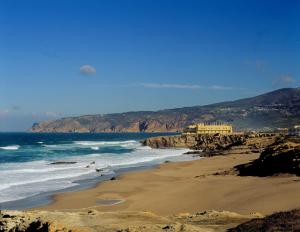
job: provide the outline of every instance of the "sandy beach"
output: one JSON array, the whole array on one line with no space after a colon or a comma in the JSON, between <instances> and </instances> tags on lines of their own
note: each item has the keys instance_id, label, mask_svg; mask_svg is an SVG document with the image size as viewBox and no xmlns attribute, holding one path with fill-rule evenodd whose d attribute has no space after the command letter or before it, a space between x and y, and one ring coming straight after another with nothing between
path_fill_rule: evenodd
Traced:
<instances>
[{"instance_id":1,"label":"sandy beach","mask_svg":"<svg viewBox=\"0 0 300 232\"><path fill-rule=\"evenodd\" d=\"M298 64L300 59L300 0L253 1L137 0L118 0L110 1L82 0L20 1L0 1L0 176L0 232L252 232L300 232L300 68Z\"/></svg>"},{"instance_id":2,"label":"sandy beach","mask_svg":"<svg viewBox=\"0 0 300 232\"><path fill-rule=\"evenodd\" d=\"M194 213L205 210L230 211L242 214L249 214L258 212L264 215L279 211L288 210L300 207L300 177L292 175L284 175L273 177L241 177L229 171L236 165L248 162L258 158L258 154L253 153L245 154L233 154L225 156L218 156L191 161L184 162L168 163L163 164L153 169L124 174L120 176L115 180L106 181L99 184L94 188L81 191L58 194L54 196L54 201L52 204L38 208L39 210L60 211L74 211L86 209L94 209L101 212L112 212L149 211L161 216L165 216L179 214L187 212Z\"/></svg>"}]
</instances>

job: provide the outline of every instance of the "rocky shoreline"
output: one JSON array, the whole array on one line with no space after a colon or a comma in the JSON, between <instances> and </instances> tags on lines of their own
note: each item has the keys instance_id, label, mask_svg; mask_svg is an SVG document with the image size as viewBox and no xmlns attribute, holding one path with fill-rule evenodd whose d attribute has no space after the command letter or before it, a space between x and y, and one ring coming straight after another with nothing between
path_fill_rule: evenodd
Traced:
<instances>
[{"instance_id":1,"label":"rocky shoreline","mask_svg":"<svg viewBox=\"0 0 300 232\"><path fill-rule=\"evenodd\" d=\"M289 174L294 174L300 176L300 138L285 136L279 134L265 133L263 134L228 135L187 135L167 136L163 136L151 138L142 141L143 145L152 147L153 148L169 148L173 147L184 148L188 148L193 150L185 154L198 155L202 157L209 157L219 155L226 155L233 154L236 149L239 153L243 153L247 154L252 153L260 153L259 158L249 163L239 165L233 168L230 172L235 173L241 176L270 176L284 173Z\"/></svg>"},{"instance_id":2,"label":"rocky shoreline","mask_svg":"<svg viewBox=\"0 0 300 232\"><path fill-rule=\"evenodd\" d=\"M300 139L291 138L287 137L288 138L279 138L272 144L264 149L261 154L260 157L252 162L235 167L238 171L239 175L244 176L270 176L282 173L294 174L300 176Z\"/></svg>"},{"instance_id":3,"label":"rocky shoreline","mask_svg":"<svg viewBox=\"0 0 300 232\"><path fill-rule=\"evenodd\" d=\"M214 135L186 135L184 134L172 136L161 136L149 138L142 141L143 146L148 146L152 148L188 148L192 150L204 152L212 152L225 151L237 146L247 145L251 150L260 150L270 144L274 142L279 136L278 134L268 133L261 134L243 134L221 135L218 134Z\"/></svg>"},{"instance_id":4,"label":"rocky shoreline","mask_svg":"<svg viewBox=\"0 0 300 232\"><path fill-rule=\"evenodd\" d=\"M223 206L216 207L217 202L209 198L223 197L232 203L226 204L225 209L232 207L236 201L240 201L235 207L239 208L240 203L248 205L242 198L248 199L247 202L252 202L254 209L258 209L266 199L260 198L260 194L264 195L269 193L273 197L277 196L277 201L270 201L272 206L278 201L278 196L285 194L297 194L299 180L297 176L282 177L281 174L298 175L300 167L299 159L300 147L300 139L285 137L278 134L248 134L223 136L218 135L192 136L179 135L175 136L162 136L143 140L143 144L155 148L186 147L194 150L190 154L198 154L202 156L219 156L198 160L192 163L183 164L177 163L163 164L161 168L149 172L148 180L146 173L140 173L140 177L131 176L115 181L102 184L98 190L86 190L86 195L78 195L79 199L109 199L115 198L124 199L131 196L131 200L127 199L122 204L111 206L101 206L85 207L67 211L58 209L54 211L45 209L23 212L19 211L0 211L0 232L52 231L104 231L118 232L157 231L193 231L197 232L204 231L210 232L229 231L292 231L300 229L300 216L299 209L290 210L300 206L294 197L287 197L285 208L279 205L277 209L264 214L274 213L266 217L259 213L245 214L235 210L223 211ZM162 184L163 188L158 188L158 203L162 195L162 190L166 195L168 187L173 195L167 195L174 197L171 184L176 180L175 175L179 175L175 186L182 184L182 180L186 180L182 186L194 186L189 193L191 198L195 193L194 202L200 201L197 196L201 195L201 198L207 198L197 210L179 214L163 216L152 210L148 212L136 211L127 209L133 204L139 208L135 203L142 196L149 200L146 193L151 185L151 198L156 199L154 195L155 186ZM218 183L218 193L213 191L208 194L204 190L209 190ZM208 210L201 211L207 201L212 201L206 206ZM143 187L143 191L139 190L132 195L129 193ZM174 207L177 203L171 199L172 204L168 207ZM268 179L260 178L261 176L273 176ZM69 200L76 193L66 196ZM247 193L245 189L243 182L248 181L246 185ZM244 197L240 196L238 190L242 191ZM154 181L145 187L144 183ZM264 175L260 175L262 170L266 171ZM78 201L70 200L73 205ZM282 210L287 212L273 213ZM145 178L146 182L142 181L141 178ZM157 182L153 178L159 178ZM127 192L123 191L128 188ZM194 165L193 169L190 165Z\"/></svg>"},{"instance_id":5,"label":"rocky shoreline","mask_svg":"<svg viewBox=\"0 0 300 232\"><path fill-rule=\"evenodd\" d=\"M169 148L173 147L178 148L187 148L195 150L201 150L205 151L214 150L225 150L232 146L237 145L243 145L246 141L246 137L243 135L185 135L177 135L175 136L161 136L157 137L149 138L143 141L142 142L144 146L148 146L152 148Z\"/></svg>"}]
</instances>

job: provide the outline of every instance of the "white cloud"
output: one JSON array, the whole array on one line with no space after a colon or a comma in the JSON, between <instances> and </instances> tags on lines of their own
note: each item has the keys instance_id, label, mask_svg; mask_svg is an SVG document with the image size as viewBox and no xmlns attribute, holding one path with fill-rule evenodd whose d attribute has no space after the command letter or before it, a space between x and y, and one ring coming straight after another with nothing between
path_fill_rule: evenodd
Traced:
<instances>
[{"instance_id":1,"label":"white cloud","mask_svg":"<svg viewBox=\"0 0 300 232\"><path fill-rule=\"evenodd\" d=\"M286 76L283 76L279 78L280 80L281 81L285 83L294 83L295 81L295 80L292 76L288 75L284 75Z\"/></svg>"},{"instance_id":2,"label":"white cloud","mask_svg":"<svg viewBox=\"0 0 300 232\"><path fill-rule=\"evenodd\" d=\"M207 87L207 89L218 90L228 90L239 89L241 88L237 88L228 86L215 85L214 85Z\"/></svg>"},{"instance_id":3,"label":"white cloud","mask_svg":"<svg viewBox=\"0 0 300 232\"><path fill-rule=\"evenodd\" d=\"M201 87L200 85L196 85L182 84L170 84L154 83L142 83L138 85L148 88L167 88L184 89L200 89Z\"/></svg>"},{"instance_id":4,"label":"white cloud","mask_svg":"<svg viewBox=\"0 0 300 232\"><path fill-rule=\"evenodd\" d=\"M289 86L295 83L296 81L293 77L292 75L283 75L273 81L273 86L278 87L284 87Z\"/></svg>"},{"instance_id":5,"label":"white cloud","mask_svg":"<svg viewBox=\"0 0 300 232\"><path fill-rule=\"evenodd\" d=\"M242 88L238 88L229 86L216 85L208 86L203 86L196 84L181 84L163 83L139 83L141 84L136 84L136 86L141 86L147 88L160 88L185 89L189 89L194 90L198 89L209 90L227 90L240 89ZM134 86L133 84L132 86Z\"/></svg>"},{"instance_id":6,"label":"white cloud","mask_svg":"<svg viewBox=\"0 0 300 232\"><path fill-rule=\"evenodd\" d=\"M84 74L85 75L92 75L96 74L96 70L93 66L86 64L88 65L82 65L80 68L80 73Z\"/></svg>"}]
</instances>

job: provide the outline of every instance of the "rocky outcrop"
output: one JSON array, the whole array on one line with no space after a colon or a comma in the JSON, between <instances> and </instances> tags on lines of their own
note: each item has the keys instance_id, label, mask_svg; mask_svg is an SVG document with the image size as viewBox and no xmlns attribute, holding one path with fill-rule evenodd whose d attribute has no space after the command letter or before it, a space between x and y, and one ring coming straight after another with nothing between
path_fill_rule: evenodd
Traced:
<instances>
[{"instance_id":1,"label":"rocky outcrop","mask_svg":"<svg viewBox=\"0 0 300 232\"><path fill-rule=\"evenodd\" d=\"M148 138L141 142L144 146L148 146L152 148L172 148L170 147L177 148L191 148L197 145L196 137L192 136L189 136L177 135L175 136L163 136Z\"/></svg>"},{"instance_id":2,"label":"rocky outcrop","mask_svg":"<svg viewBox=\"0 0 300 232\"><path fill-rule=\"evenodd\" d=\"M168 217L159 216L149 212L100 212L96 210L86 210L81 212L39 211L27 212L7 211L0 213L0 232L33 232L37 231L44 232L82 232L80 231L119 232L188 232L192 231L197 232L214 232L225 231L229 228L254 218L262 218L260 214L243 215L226 211L204 211L193 214L186 213Z\"/></svg>"},{"instance_id":3,"label":"rocky outcrop","mask_svg":"<svg viewBox=\"0 0 300 232\"><path fill-rule=\"evenodd\" d=\"M203 106L188 107L156 111L140 111L115 114L93 115L88 115L76 117L69 117L50 121L46 121L34 124L30 130L33 132L176 132L180 131L189 124L200 122L229 122L234 126L235 130L244 129L273 129L279 127L288 127L299 122L300 112L300 88L283 89L264 94L256 97L221 103Z\"/></svg>"},{"instance_id":4,"label":"rocky outcrop","mask_svg":"<svg viewBox=\"0 0 300 232\"><path fill-rule=\"evenodd\" d=\"M257 219L253 219L238 226L234 228L227 230L229 232L238 232L247 231L251 232L262 231L267 232L280 231L289 232L300 231L300 209L296 209L298 210L291 210L293 211L275 213L271 215L264 218Z\"/></svg>"},{"instance_id":5,"label":"rocky outcrop","mask_svg":"<svg viewBox=\"0 0 300 232\"><path fill-rule=\"evenodd\" d=\"M246 140L246 136L242 135L194 135L196 136L190 135L179 135L177 136L164 136L149 138L143 141L142 140L143 145L148 146L154 148L168 148L172 147L179 148L189 148L194 150L209 151L226 150L233 146L245 144Z\"/></svg>"},{"instance_id":6,"label":"rocky outcrop","mask_svg":"<svg viewBox=\"0 0 300 232\"><path fill-rule=\"evenodd\" d=\"M269 146L263 151L258 159L250 163L245 164L235 167L241 176L269 176L282 173L296 174L296 175L300 176L300 142L294 139L286 138L279 138L276 142Z\"/></svg>"},{"instance_id":7,"label":"rocky outcrop","mask_svg":"<svg viewBox=\"0 0 300 232\"><path fill-rule=\"evenodd\" d=\"M37 231L43 232L50 231L50 224L47 222L45 222L39 218L17 211L0 211L0 232L24 232Z\"/></svg>"},{"instance_id":8,"label":"rocky outcrop","mask_svg":"<svg viewBox=\"0 0 300 232\"><path fill-rule=\"evenodd\" d=\"M50 163L50 165L62 165L71 164L75 164L78 162L72 161L58 161Z\"/></svg>"}]
</instances>

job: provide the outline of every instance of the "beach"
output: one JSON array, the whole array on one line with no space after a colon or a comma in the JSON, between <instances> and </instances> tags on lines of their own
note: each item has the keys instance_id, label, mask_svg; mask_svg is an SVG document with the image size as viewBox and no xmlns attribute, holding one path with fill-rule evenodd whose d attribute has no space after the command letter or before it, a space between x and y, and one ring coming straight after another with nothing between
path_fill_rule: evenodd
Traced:
<instances>
[{"instance_id":1,"label":"beach","mask_svg":"<svg viewBox=\"0 0 300 232\"><path fill-rule=\"evenodd\" d=\"M161 149L153 149L143 146L139 141L153 135L140 133L117 133L113 134L109 133L88 134L36 133L1 133L0 138L0 209L22 209L36 207L39 205L49 203L49 196L59 192L68 191L72 191L91 187L104 180L108 180L112 177L132 170L147 168L165 161L166 160L177 160L190 159L190 156L183 156L181 155L189 149L175 149L171 150Z\"/></svg>"},{"instance_id":2,"label":"beach","mask_svg":"<svg viewBox=\"0 0 300 232\"><path fill-rule=\"evenodd\" d=\"M153 169L129 173L119 176L114 180L106 181L99 184L94 188L76 192L70 192L58 194L53 197L54 201L52 204L38 208L40 210L46 210L75 211L85 209L94 209L102 212L149 211L159 215L173 215L187 212L194 213L205 210L230 211L242 214L249 214L258 212L264 215L273 213L279 211L288 210L300 207L300 178L293 175L284 175L273 177L240 177L230 171L234 166L251 161L258 158L258 154L251 153L249 154L235 154L224 156L220 156L205 158L198 160L181 162L167 163L161 165ZM106 204L105 200L112 201L112 204Z\"/></svg>"},{"instance_id":3,"label":"beach","mask_svg":"<svg viewBox=\"0 0 300 232\"><path fill-rule=\"evenodd\" d=\"M300 232L300 65L300 42L300 1L260 1L128 0L98 1L92 0L54 1L0 1L0 98L0 232L255 232Z\"/></svg>"},{"instance_id":4,"label":"beach","mask_svg":"<svg viewBox=\"0 0 300 232\"><path fill-rule=\"evenodd\" d=\"M256 231L265 223L269 226L284 225L283 231L290 231L299 224L298 218L300 205L300 176L292 172L278 172L272 175L260 176L254 172L253 175L241 176L241 170L245 171L252 164L258 165L261 158L265 153L259 151L268 149L268 157L275 158L292 156L292 162L298 162L299 140L286 138L273 134L263 134L245 137L241 135L240 140L232 140L233 137L219 138L220 140L205 139L205 146L214 148L212 152L199 151L195 150L182 155L185 161L167 160L160 164L144 169L129 170L125 172L118 173L110 179L103 181L88 189L68 191L55 194L51 198L50 204L28 209L24 212L16 211L1 211L0 215L4 220L5 228L20 226L26 228L43 228L49 231L120 231L125 232L184 231L204 232L240 231L237 226L252 228ZM147 139L156 146L160 140L165 141L165 136ZM268 216L277 220L275 224L268 221ZM277 216L276 212L285 212L286 216ZM215 147L220 146L222 141L223 149L216 151ZM165 153L175 151L177 149L165 149ZM177 141L179 137L175 136L168 141ZM285 165L293 165L287 159ZM249 169L253 171L260 171L259 169ZM169 142L164 145L169 146Z\"/></svg>"}]
</instances>

